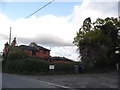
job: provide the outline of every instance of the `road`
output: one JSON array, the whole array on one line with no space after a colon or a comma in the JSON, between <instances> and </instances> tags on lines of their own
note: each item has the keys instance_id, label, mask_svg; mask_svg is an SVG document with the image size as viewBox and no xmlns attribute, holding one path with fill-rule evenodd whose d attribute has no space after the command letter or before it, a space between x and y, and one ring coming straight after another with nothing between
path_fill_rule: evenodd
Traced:
<instances>
[{"instance_id":1,"label":"road","mask_svg":"<svg viewBox=\"0 0 120 90\"><path fill-rule=\"evenodd\" d=\"M70 75L47 75L41 76L43 75L37 76L21 76L9 74L5 74L5 72L2 76L3 82L2 87L5 88L63 88L67 89L84 88L117 88L118 86L118 76L117 72L112 72L114 73L97 74L86 74Z\"/></svg>"},{"instance_id":2,"label":"road","mask_svg":"<svg viewBox=\"0 0 120 90\"><path fill-rule=\"evenodd\" d=\"M51 83L38 80L24 77L25 76L20 76L7 74L3 74L2 77L2 88L58 88L56 85Z\"/></svg>"},{"instance_id":3,"label":"road","mask_svg":"<svg viewBox=\"0 0 120 90\"><path fill-rule=\"evenodd\" d=\"M118 86L118 73L116 72L111 72L111 73L95 74L82 74L74 75L76 74L72 75L56 75L52 76L54 75L41 76L43 75L39 76L27 76L25 77L32 78L33 78L37 80L42 80L47 82L56 83L56 84L66 86L72 88L117 88Z\"/></svg>"}]
</instances>

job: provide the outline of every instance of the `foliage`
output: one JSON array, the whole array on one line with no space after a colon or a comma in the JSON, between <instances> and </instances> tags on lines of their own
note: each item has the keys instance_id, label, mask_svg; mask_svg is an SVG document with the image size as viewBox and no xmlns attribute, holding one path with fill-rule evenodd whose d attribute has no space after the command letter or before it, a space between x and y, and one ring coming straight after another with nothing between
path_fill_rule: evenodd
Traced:
<instances>
[{"instance_id":1,"label":"foliage","mask_svg":"<svg viewBox=\"0 0 120 90\"><path fill-rule=\"evenodd\" d=\"M14 60L28 58L29 56L29 54L21 48L16 46L17 47L12 47L11 45L8 56L8 60Z\"/></svg>"},{"instance_id":2,"label":"foliage","mask_svg":"<svg viewBox=\"0 0 120 90\"><path fill-rule=\"evenodd\" d=\"M74 73L74 66L75 64L79 64L80 63L70 62L65 62L61 63L55 62L50 62L45 60L32 58L29 57L28 53L21 48L16 46L17 47L12 47L12 45L9 49L9 53L5 55L4 54L4 59L2 63L3 63L3 72L13 73L24 74L48 74L46 73L51 74L67 74ZM55 70L49 70L49 65L50 65L53 64L55 65Z\"/></svg>"},{"instance_id":3,"label":"foliage","mask_svg":"<svg viewBox=\"0 0 120 90\"><path fill-rule=\"evenodd\" d=\"M37 72L45 72L49 70L47 70L48 68L48 63L42 60L39 60L28 58L24 59L22 59L11 61L7 61L4 68L4 71L9 72L19 73L23 73L27 72L29 73L32 72L30 73Z\"/></svg>"},{"instance_id":4,"label":"foliage","mask_svg":"<svg viewBox=\"0 0 120 90\"><path fill-rule=\"evenodd\" d=\"M120 57L120 23L116 18L110 17L112 18L108 18L102 19L98 18L95 22L92 23L90 19L90 18L85 19L84 23L83 21L83 26L80 28L75 37L73 42L78 48L79 54L80 52L82 62L86 63L99 68L114 67L115 67L115 63L120 63L118 60ZM118 51L119 53L117 54L114 52Z\"/></svg>"},{"instance_id":5,"label":"foliage","mask_svg":"<svg viewBox=\"0 0 120 90\"><path fill-rule=\"evenodd\" d=\"M49 62L45 60L39 59L29 58L25 58L23 59L19 59L11 61L12 60L7 60L7 61L4 66L3 68L3 72L13 73L24 74L70 74L74 73L74 66L75 64L79 64L80 63L71 62L63 63L53 62ZM49 70L49 65L55 65L55 70Z\"/></svg>"},{"instance_id":6,"label":"foliage","mask_svg":"<svg viewBox=\"0 0 120 90\"><path fill-rule=\"evenodd\" d=\"M6 54L4 53L3 52L3 57L2 66L4 67L6 62L12 61L10 62L13 63L11 62L15 60L27 58L29 57L29 54L21 48L17 46L13 47L15 46L10 46L9 50Z\"/></svg>"}]
</instances>

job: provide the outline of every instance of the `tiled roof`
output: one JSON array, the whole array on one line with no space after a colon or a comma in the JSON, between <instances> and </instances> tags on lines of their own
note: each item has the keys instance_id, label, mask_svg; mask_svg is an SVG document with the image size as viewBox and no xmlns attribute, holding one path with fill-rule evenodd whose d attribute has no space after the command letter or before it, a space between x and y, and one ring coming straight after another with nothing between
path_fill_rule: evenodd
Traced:
<instances>
[{"instance_id":1,"label":"tiled roof","mask_svg":"<svg viewBox=\"0 0 120 90\"><path fill-rule=\"evenodd\" d=\"M51 50L45 48L41 46L37 46L39 49L49 51Z\"/></svg>"},{"instance_id":2,"label":"tiled roof","mask_svg":"<svg viewBox=\"0 0 120 90\"><path fill-rule=\"evenodd\" d=\"M19 46L25 49L32 50L34 50L39 51L34 47L24 45L21 45Z\"/></svg>"},{"instance_id":3,"label":"tiled roof","mask_svg":"<svg viewBox=\"0 0 120 90\"><path fill-rule=\"evenodd\" d=\"M38 47L40 50L50 51L50 50L40 46L35 47L23 45L20 45L20 47L30 50L33 50L38 51Z\"/></svg>"},{"instance_id":4,"label":"tiled roof","mask_svg":"<svg viewBox=\"0 0 120 90\"><path fill-rule=\"evenodd\" d=\"M64 57L50 57L51 60L58 60L69 61L73 61L69 59Z\"/></svg>"}]
</instances>

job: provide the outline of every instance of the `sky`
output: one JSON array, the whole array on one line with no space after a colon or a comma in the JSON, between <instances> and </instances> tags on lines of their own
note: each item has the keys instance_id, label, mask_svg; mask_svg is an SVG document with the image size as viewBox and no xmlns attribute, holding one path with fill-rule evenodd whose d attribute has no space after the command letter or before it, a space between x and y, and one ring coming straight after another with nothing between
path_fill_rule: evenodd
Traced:
<instances>
[{"instance_id":1,"label":"sky","mask_svg":"<svg viewBox=\"0 0 120 90\"><path fill-rule=\"evenodd\" d=\"M0 3L0 23L1 21L0 30L0 52L2 52L4 47L4 44L8 41L10 29L11 26L12 30L12 41L15 36L17 39L17 45L21 45L23 44L28 45L32 42L36 42L39 45L47 48L51 50L51 56L58 56L65 57L71 59L75 61L79 61L80 59L79 54L77 51L77 47L73 45L72 41L73 42L75 35L76 37L76 33L82 25L82 23L87 17L91 17L92 21L94 21L98 18L114 17L118 17L118 1L120 0L96 0L98 1L92 0L63 0L56 0L47 6L30 17L26 19L25 18L29 15L43 6L51 0L46 0L46 3L41 0L26 0L22 1L14 0L2 0Z\"/></svg>"}]
</instances>

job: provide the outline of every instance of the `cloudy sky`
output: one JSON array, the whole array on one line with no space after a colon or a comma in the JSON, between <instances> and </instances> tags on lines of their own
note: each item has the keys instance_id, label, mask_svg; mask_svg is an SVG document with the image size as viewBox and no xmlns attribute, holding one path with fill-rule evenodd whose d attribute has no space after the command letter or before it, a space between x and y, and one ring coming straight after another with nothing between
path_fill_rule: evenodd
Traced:
<instances>
[{"instance_id":1,"label":"cloudy sky","mask_svg":"<svg viewBox=\"0 0 120 90\"><path fill-rule=\"evenodd\" d=\"M35 42L39 45L43 46L49 49L51 49L51 56L62 56L78 61L79 59L78 57L79 55L77 51L77 47L73 45L73 39L76 35L76 33L79 29L81 27L82 23L85 18L90 17L93 21L99 17L100 18L113 17L118 17L118 1L120 0L96 0L98 1L92 0L56 0L52 3L40 11L36 13L30 17L26 19L25 18L29 15L43 6L51 0L46 0L46 3L41 0L31 0L24 0L24 2L16 0L2 0L0 3L0 23L1 21L0 28L0 52L2 52L4 47L4 44L8 41L9 35L10 27L12 27L12 40L15 36L17 39L17 45L19 45L24 44L29 46L30 42Z\"/></svg>"}]
</instances>

